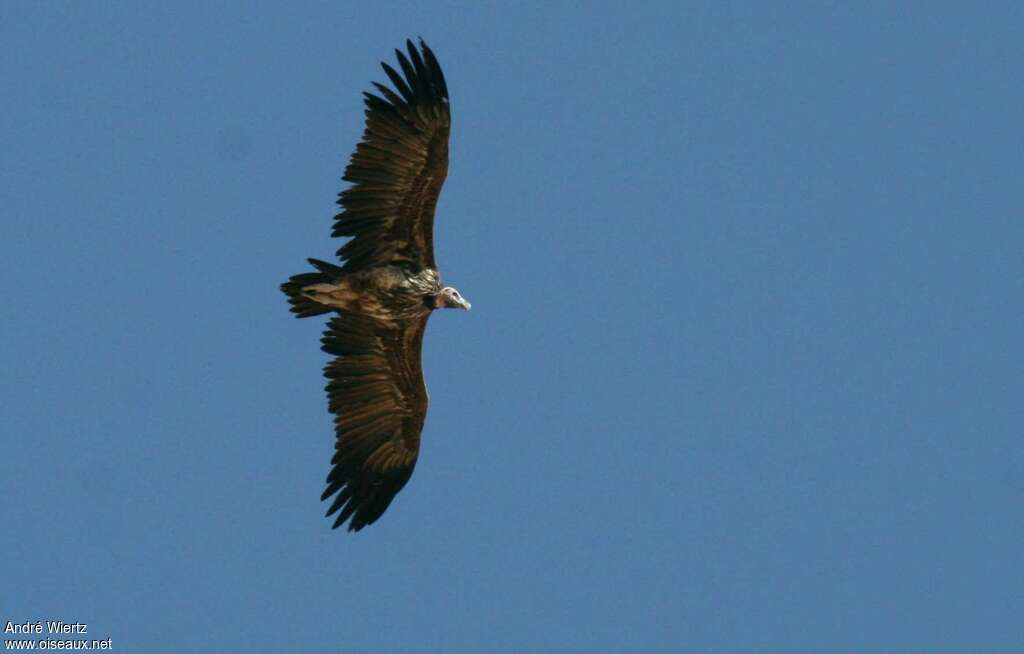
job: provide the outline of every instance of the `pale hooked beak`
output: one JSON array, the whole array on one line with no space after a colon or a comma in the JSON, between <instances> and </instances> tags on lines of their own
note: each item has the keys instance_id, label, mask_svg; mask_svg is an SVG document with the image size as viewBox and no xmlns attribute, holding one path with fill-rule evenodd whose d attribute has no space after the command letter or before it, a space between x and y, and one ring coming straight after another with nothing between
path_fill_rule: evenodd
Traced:
<instances>
[{"instance_id":1,"label":"pale hooked beak","mask_svg":"<svg viewBox=\"0 0 1024 654\"><path fill-rule=\"evenodd\" d=\"M467 300L464 298L460 297L459 306L463 309L467 311L471 310L471 303Z\"/></svg>"}]
</instances>

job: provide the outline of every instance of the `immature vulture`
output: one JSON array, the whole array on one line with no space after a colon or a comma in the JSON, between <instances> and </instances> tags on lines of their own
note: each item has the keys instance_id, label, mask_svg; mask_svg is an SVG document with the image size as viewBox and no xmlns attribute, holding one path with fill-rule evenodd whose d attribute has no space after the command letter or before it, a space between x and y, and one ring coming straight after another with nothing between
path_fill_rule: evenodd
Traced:
<instances>
[{"instance_id":1,"label":"immature vulture","mask_svg":"<svg viewBox=\"0 0 1024 654\"><path fill-rule=\"evenodd\" d=\"M297 274L280 286L298 318L334 312L322 340L322 350L338 356L325 367L329 410L335 414L336 450L322 500L335 496L327 515L337 514L334 529L349 520L348 530L357 531L377 520L409 479L416 464L428 401L421 365L421 345L427 321L433 309L471 307L455 288L442 286L433 251L433 222L436 203L447 173L450 120L448 90L435 56L421 39L419 49L407 40L408 55L396 49L401 74L386 63L381 64L395 90L374 82L379 95L365 92L366 127L342 178L353 185L339 194L342 212L335 217L333 237L353 237L337 251L341 266L309 258L316 271Z\"/></svg>"}]
</instances>

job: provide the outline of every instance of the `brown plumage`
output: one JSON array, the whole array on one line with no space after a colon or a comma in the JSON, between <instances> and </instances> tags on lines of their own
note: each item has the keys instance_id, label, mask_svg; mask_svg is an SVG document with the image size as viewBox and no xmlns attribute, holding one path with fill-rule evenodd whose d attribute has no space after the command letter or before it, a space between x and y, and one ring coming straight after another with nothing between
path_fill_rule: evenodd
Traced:
<instances>
[{"instance_id":1,"label":"brown plumage","mask_svg":"<svg viewBox=\"0 0 1024 654\"><path fill-rule=\"evenodd\" d=\"M322 499L334 498L327 515L337 514L335 528L349 520L349 529L356 531L378 519L411 476L417 460L428 400L421 365L422 340L430 312L437 308L470 308L454 288L442 287L433 252L433 219L438 196L447 174L450 119L447 86L435 56L421 40L419 49L407 40L408 55L396 49L400 73L385 63L381 63L395 90L374 82L379 95L365 92L366 128L342 178L353 185L338 196L343 211L336 216L333 235L353 237L338 250L343 266L310 259L317 271L295 275L281 286L298 318L335 312L322 339L322 349L337 357L325 367L329 410L335 414L336 450Z\"/></svg>"}]
</instances>

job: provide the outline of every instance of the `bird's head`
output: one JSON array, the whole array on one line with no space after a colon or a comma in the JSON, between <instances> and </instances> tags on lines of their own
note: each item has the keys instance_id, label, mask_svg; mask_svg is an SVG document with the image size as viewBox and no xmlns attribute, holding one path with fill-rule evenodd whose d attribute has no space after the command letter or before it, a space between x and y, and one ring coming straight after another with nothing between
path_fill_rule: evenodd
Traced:
<instances>
[{"instance_id":1,"label":"bird's head","mask_svg":"<svg viewBox=\"0 0 1024 654\"><path fill-rule=\"evenodd\" d=\"M458 290L452 287L444 287L436 298L435 308L460 308L469 311L472 305L464 298L460 294Z\"/></svg>"}]
</instances>

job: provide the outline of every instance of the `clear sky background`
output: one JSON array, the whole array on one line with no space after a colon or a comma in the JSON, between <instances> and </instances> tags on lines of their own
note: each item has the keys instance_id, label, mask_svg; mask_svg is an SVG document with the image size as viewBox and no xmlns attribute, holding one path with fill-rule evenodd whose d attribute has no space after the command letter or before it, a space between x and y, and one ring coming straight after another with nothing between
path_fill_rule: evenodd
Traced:
<instances>
[{"instance_id":1,"label":"clear sky background","mask_svg":"<svg viewBox=\"0 0 1024 654\"><path fill-rule=\"evenodd\" d=\"M1022 12L1017 2L961 10L932 3L545 3L526 6L426 3L66 3L0 3L0 179L3 306L0 328L1 531L0 620L78 620L125 652L251 651L414 652L1020 652L1024 644L1024 446L1024 309ZM418 34L434 48L447 75L453 111L451 170L437 211L436 242L443 275L473 302L473 312L435 315L426 337L424 363L432 401L416 475L380 521L357 535L331 529L319 499L335 439L322 388L321 318L296 321L276 286L312 256L329 258L340 243L328 237L342 170L362 130L361 94L404 38Z\"/></svg>"}]
</instances>

